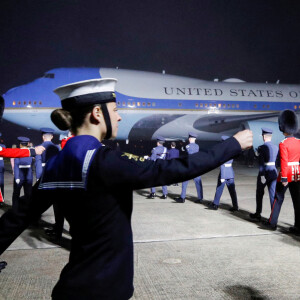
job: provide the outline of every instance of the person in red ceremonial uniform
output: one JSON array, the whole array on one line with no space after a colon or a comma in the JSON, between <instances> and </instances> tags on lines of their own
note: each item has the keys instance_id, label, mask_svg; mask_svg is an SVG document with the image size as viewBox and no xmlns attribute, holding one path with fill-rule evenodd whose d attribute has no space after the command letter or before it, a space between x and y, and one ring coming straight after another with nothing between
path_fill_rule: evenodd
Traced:
<instances>
[{"instance_id":1,"label":"person in red ceremonial uniform","mask_svg":"<svg viewBox=\"0 0 300 300\"><path fill-rule=\"evenodd\" d=\"M297 115L292 110L285 110L280 113L278 121L279 125L279 129L283 132L285 138L279 145L280 160L281 168L277 180L276 191L271 213L271 214L266 226L273 230L276 230L278 218L282 204L284 200L284 195L288 187L289 188L293 203L295 216L294 226L290 227L289 230L291 233L300 234L300 168L299 164L300 160L300 139L293 136L297 131L298 125Z\"/></svg>"}]
</instances>

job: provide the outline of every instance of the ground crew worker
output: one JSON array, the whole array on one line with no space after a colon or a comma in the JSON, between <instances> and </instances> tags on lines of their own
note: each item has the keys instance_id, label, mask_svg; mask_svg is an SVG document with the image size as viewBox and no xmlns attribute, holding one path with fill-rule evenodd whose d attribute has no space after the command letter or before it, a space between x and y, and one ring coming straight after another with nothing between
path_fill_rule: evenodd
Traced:
<instances>
[{"instance_id":1,"label":"ground crew worker","mask_svg":"<svg viewBox=\"0 0 300 300\"><path fill-rule=\"evenodd\" d=\"M297 133L298 123L297 115L291 110L285 110L280 113L278 121L280 132L281 130L286 138L279 144L280 164L280 170L277 181L275 196L270 217L267 223L265 224L269 229L276 230L279 215L282 204L284 200L284 195L288 187L289 188L293 203L295 220L294 225L289 228L291 233L300 234L300 169L299 165L300 159L300 139L294 137L293 134Z\"/></svg>"},{"instance_id":2,"label":"ground crew worker","mask_svg":"<svg viewBox=\"0 0 300 300\"><path fill-rule=\"evenodd\" d=\"M262 137L264 141L263 145L259 146L257 150L259 162L259 170L257 178L256 201L256 213L250 213L250 218L259 221L261 220L262 204L264 194L264 190L267 185L268 189L271 209L273 204L275 193L277 176L278 176L276 165L276 160L278 153L278 146L271 143L273 130L272 129L266 128L262 128Z\"/></svg>"},{"instance_id":3,"label":"ground crew worker","mask_svg":"<svg viewBox=\"0 0 300 300\"><path fill-rule=\"evenodd\" d=\"M118 113L114 88L116 80L103 78L79 82L61 87L54 91L60 96L63 109L55 110L52 114L52 121L61 130L71 129L76 136L68 141L63 150L46 164L43 176L36 185L31 199L17 210L8 210L0 219L0 255L27 226L56 201L61 206L70 225L70 232L72 239L69 261L63 270L52 294L52 300L65 299L118 299L122 300L131 298L133 294L133 240L131 222L133 203L132 198L133 190L171 184L180 180L189 180L213 169L252 145L252 132L248 130L243 131L207 151L201 151L184 158L169 160L158 159L154 162L135 155L114 150L101 144L102 140L116 137L118 129L118 122L122 120Z\"/></svg>"},{"instance_id":4,"label":"ground crew worker","mask_svg":"<svg viewBox=\"0 0 300 300\"><path fill-rule=\"evenodd\" d=\"M225 184L226 184L232 201L232 206L229 210L233 212L238 210L238 204L236 191L235 187L234 176L234 171L232 166L233 160L230 160L221 165L217 185L214 201L210 203L209 208L209 209L216 210L218 209L220 200L221 197L224 189ZM229 138L229 136L222 136L223 141Z\"/></svg>"},{"instance_id":5,"label":"ground crew worker","mask_svg":"<svg viewBox=\"0 0 300 300\"><path fill-rule=\"evenodd\" d=\"M189 155L196 153L199 151L199 146L195 143L197 135L195 133L189 132L189 144L184 148L187 150L185 150L188 154ZM203 199L203 190L202 185L201 176L196 176L198 177L193 178L196 187L198 199L194 202L197 203L202 203ZM183 203L185 202L186 192L188 184L189 181L186 181L182 182L182 189L181 196L174 199L175 201L179 203Z\"/></svg>"}]
</instances>

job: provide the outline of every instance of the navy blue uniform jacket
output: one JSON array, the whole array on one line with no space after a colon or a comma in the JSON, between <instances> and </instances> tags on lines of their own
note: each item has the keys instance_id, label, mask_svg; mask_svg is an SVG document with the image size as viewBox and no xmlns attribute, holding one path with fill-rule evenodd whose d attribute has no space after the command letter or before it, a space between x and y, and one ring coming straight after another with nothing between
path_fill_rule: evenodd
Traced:
<instances>
[{"instance_id":1,"label":"navy blue uniform jacket","mask_svg":"<svg viewBox=\"0 0 300 300\"><path fill-rule=\"evenodd\" d=\"M22 202L18 209L6 212L0 219L0 255L27 226L56 201L70 225L70 233L72 240L69 261L62 271L60 278L53 291L52 295L53 299L75 300L80 299L129 299L133 293L133 242L131 224L133 190L155 186L165 185L194 178L217 167L223 163L241 152L241 147L235 138L230 138L217 145L209 150L201 150L195 154L189 155L183 158L168 160L159 159L154 162L132 154L120 152L101 145L99 141L91 136L80 136L72 138L60 153L48 161L42 179L35 185L32 198L26 204Z\"/></svg>"}]
</instances>

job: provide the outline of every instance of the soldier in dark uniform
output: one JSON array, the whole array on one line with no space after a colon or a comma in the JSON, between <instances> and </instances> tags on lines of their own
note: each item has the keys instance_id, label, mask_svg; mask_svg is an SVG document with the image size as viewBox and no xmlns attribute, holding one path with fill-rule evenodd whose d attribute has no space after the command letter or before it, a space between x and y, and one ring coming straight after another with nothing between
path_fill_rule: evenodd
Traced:
<instances>
[{"instance_id":1,"label":"soldier in dark uniform","mask_svg":"<svg viewBox=\"0 0 300 300\"><path fill-rule=\"evenodd\" d=\"M7 211L0 219L0 255L23 230L55 201L60 205L69 224L72 241L69 260L52 292L52 300L62 299L67 300L129 299L133 294L133 243L131 223L132 207L133 209L132 194L134 189L148 188L191 179L211 170L240 153L244 149L252 146L252 133L248 130L239 133L207 151L202 151L179 159L150 161L135 155L120 152L102 145L101 141L116 136L121 118L118 114L114 89L116 80L104 78L80 82L64 86L54 91L60 96L63 109L55 110L52 114L52 121L61 130L71 129L76 136L70 139L62 151L47 162L43 176L34 188L33 196L24 206Z\"/></svg>"},{"instance_id":2,"label":"soldier in dark uniform","mask_svg":"<svg viewBox=\"0 0 300 300\"><path fill-rule=\"evenodd\" d=\"M0 157L0 187L1 191L0 200L0 206L1 208L4 204L4 171L5 173L4 162L3 157ZM0 143L0 147L1 149L5 149L6 147L4 144ZM2 133L0 133L0 138L2 135Z\"/></svg>"},{"instance_id":3,"label":"soldier in dark uniform","mask_svg":"<svg viewBox=\"0 0 300 300\"><path fill-rule=\"evenodd\" d=\"M195 143L197 135L194 133L190 132L189 135L189 143L186 147L186 152L190 155L198 152L199 150L199 146ZM198 199L194 202L197 203L202 203L203 199L203 190L202 185L201 176L196 176L198 177L193 178L196 187ZM184 181L183 183L182 181L182 189L181 196L174 199L176 202L181 203L185 203L186 191L188 185L188 181Z\"/></svg>"},{"instance_id":4,"label":"soldier in dark uniform","mask_svg":"<svg viewBox=\"0 0 300 300\"><path fill-rule=\"evenodd\" d=\"M50 128L41 128L40 130L42 134L43 143L41 144L46 150L40 155L36 155L36 177L38 181L41 177L45 166L48 160L54 156L59 153L59 147L52 142L53 137L54 129ZM61 238L63 230L64 218L63 214L55 202L53 206L55 222L53 228L45 229L45 233L49 236L53 238L58 240Z\"/></svg>"},{"instance_id":5,"label":"soldier in dark uniform","mask_svg":"<svg viewBox=\"0 0 300 300\"><path fill-rule=\"evenodd\" d=\"M167 152L167 148L163 146L165 139L162 137L157 137L157 147L153 148L151 154L150 160L155 161L159 159L165 160L166 158ZM159 198L163 199L166 199L168 194L167 187L165 184L164 186L162 186L163 195ZM147 198L154 199L156 195L155 192L156 191L155 187L152 187L150 191L150 195Z\"/></svg>"},{"instance_id":6,"label":"soldier in dark uniform","mask_svg":"<svg viewBox=\"0 0 300 300\"><path fill-rule=\"evenodd\" d=\"M41 144L45 149L45 150L41 155L37 155L36 158L36 164L35 162L36 168L36 177L38 181L41 177L43 172L44 167L49 159L59 153L59 147L52 142L53 137L54 129L50 128L41 128L43 143Z\"/></svg>"},{"instance_id":7,"label":"soldier in dark uniform","mask_svg":"<svg viewBox=\"0 0 300 300\"><path fill-rule=\"evenodd\" d=\"M230 160L221 165L217 185L214 201L210 203L209 208L209 209L216 210L218 209L220 200L221 197L224 189L225 184L226 184L231 197L232 203L233 206L228 210L233 211L231 212L238 211L238 204L236 191L235 187L234 176L234 171L232 167L233 159ZM222 136L223 141L229 138L229 136Z\"/></svg>"},{"instance_id":8,"label":"soldier in dark uniform","mask_svg":"<svg viewBox=\"0 0 300 300\"><path fill-rule=\"evenodd\" d=\"M166 159L169 160L174 158L178 158L179 156L179 151L180 150L176 149L176 144L175 142L171 142L171 149L168 150Z\"/></svg>"},{"instance_id":9,"label":"soldier in dark uniform","mask_svg":"<svg viewBox=\"0 0 300 300\"><path fill-rule=\"evenodd\" d=\"M295 220L294 226L290 227L289 229L291 233L300 234L300 165L299 167L300 159L300 139L294 137L293 134L297 133L298 123L297 115L291 110L284 110L278 117L279 129L284 133L285 139L279 143L280 165L280 171L277 180L275 196L269 220L265 225L272 230L276 230L279 215L284 198L285 193L288 187L289 188L293 203Z\"/></svg>"},{"instance_id":10,"label":"soldier in dark uniform","mask_svg":"<svg viewBox=\"0 0 300 300\"><path fill-rule=\"evenodd\" d=\"M24 191L24 195L27 200L31 197L33 180L33 174L32 170L33 158L31 157L25 157L23 158L15 158L14 165L14 182L13 186L12 205L14 206L18 204L19 199L22 187L23 187ZM20 148L28 148L28 145L30 141L30 139L26 137L18 137L18 141L20 142Z\"/></svg>"},{"instance_id":11,"label":"soldier in dark uniform","mask_svg":"<svg viewBox=\"0 0 300 300\"><path fill-rule=\"evenodd\" d=\"M271 209L273 204L275 193L277 176L276 161L278 153L278 146L271 143L273 131L268 128L262 128L262 136L264 141L263 145L259 146L257 151L259 160L259 172L257 178L256 201L256 213L250 213L250 218L256 220L260 221L261 217L263 196L264 196L264 190L267 185L268 189Z\"/></svg>"}]
</instances>

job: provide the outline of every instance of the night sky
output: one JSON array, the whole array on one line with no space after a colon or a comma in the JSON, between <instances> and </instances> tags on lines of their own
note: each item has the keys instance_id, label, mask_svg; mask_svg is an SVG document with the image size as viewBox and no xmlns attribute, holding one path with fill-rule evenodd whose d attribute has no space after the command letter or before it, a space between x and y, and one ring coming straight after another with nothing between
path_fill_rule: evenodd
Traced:
<instances>
[{"instance_id":1,"label":"night sky","mask_svg":"<svg viewBox=\"0 0 300 300\"><path fill-rule=\"evenodd\" d=\"M45 71L59 67L112 67L159 72L166 69L166 73L210 80L217 78L221 80L234 77L253 82L274 82L278 79L284 83L300 83L300 1L253 0L236 1L226 0L162 0L158 1L72 0L2 0L0 6L0 26L1 34L0 63L1 74L0 91L2 93L15 86L29 82L43 75Z\"/></svg>"}]
</instances>

